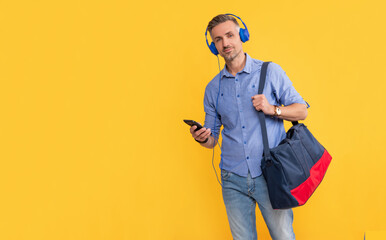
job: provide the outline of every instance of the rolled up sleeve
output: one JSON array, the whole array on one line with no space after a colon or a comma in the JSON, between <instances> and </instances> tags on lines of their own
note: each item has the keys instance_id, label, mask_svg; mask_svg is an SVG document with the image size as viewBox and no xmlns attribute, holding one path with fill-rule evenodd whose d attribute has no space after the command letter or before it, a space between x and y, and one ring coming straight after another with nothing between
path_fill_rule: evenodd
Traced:
<instances>
[{"instance_id":1,"label":"rolled up sleeve","mask_svg":"<svg viewBox=\"0 0 386 240\"><path fill-rule=\"evenodd\" d=\"M269 76L272 82L272 87L274 90L275 97L279 100L280 104L287 106L295 103L299 103L304 104L308 107L310 107L310 106L300 95L296 90L293 85L291 81L288 77L284 71L278 64L273 63L269 65Z\"/></svg>"}]
</instances>

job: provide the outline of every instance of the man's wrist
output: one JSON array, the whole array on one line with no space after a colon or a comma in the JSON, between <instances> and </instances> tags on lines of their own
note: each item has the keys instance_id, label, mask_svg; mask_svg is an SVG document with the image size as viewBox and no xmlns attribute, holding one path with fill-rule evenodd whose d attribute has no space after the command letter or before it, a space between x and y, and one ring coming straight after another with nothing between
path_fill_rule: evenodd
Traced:
<instances>
[{"instance_id":1,"label":"man's wrist","mask_svg":"<svg viewBox=\"0 0 386 240\"><path fill-rule=\"evenodd\" d=\"M271 117L272 115L272 117L276 115L276 106L274 105L270 105L273 107L270 109L274 109L272 111Z\"/></svg>"},{"instance_id":2,"label":"man's wrist","mask_svg":"<svg viewBox=\"0 0 386 240\"><path fill-rule=\"evenodd\" d=\"M274 114L272 115L276 117L281 116L281 110L279 106L273 105L274 109Z\"/></svg>"},{"instance_id":3,"label":"man's wrist","mask_svg":"<svg viewBox=\"0 0 386 240\"><path fill-rule=\"evenodd\" d=\"M206 140L202 141L202 142L195 139L195 141L196 141L201 144L207 143L209 139L209 136Z\"/></svg>"}]
</instances>

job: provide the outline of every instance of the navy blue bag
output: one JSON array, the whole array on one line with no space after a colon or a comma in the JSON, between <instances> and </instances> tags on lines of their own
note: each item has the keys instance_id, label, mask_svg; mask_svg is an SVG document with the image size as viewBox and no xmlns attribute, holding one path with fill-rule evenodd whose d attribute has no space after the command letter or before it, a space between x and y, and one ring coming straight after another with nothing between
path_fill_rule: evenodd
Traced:
<instances>
[{"instance_id":1,"label":"navy blue bag","mask_svg":"<svg viewBox=\"0 0 386 240\"><path fill-rule=\"evenodd\" d=\"M268 139L265 118L265 114L260 110L258 114L262 131L264 148L264 153L261 165L262 171L267 183L271 204L274 209L286 209L304 205L319 185L323 178L331 161L332 157L326 150L314 137L304 124L300 124L297 122L292 122L293 126L288 131L285 138L276 147L269 149ZM264 87L267 70L269 62L264 62L261 71L258 95L262 94Z\"/></svg>"}]
</instances>

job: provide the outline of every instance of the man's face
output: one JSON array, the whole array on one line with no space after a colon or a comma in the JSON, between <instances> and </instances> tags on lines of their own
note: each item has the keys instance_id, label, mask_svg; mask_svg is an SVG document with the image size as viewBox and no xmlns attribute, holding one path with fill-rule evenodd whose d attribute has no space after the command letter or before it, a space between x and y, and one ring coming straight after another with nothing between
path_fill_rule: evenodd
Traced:
<instances>
[{"instance_id":1,"label":"man's face","mask_svg":"<svg viewBox=\"0 0 386 240\"><path fill-rule=\"evenodd\" d=\"M235 23L231 21L227 21L220 24L213 28L211 32L211 36L214 43L220 55L228 62L234 60L242 51L242 42L239 35L239 32Z\"/></svg>"}]
</instances>

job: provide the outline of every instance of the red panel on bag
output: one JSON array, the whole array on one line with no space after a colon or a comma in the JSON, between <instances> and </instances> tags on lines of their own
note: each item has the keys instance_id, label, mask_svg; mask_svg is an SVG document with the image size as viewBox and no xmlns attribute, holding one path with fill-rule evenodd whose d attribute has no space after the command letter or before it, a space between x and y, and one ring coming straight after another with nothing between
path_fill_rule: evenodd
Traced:
<instances>
[{"instance_id":1,"label":"red panel on bag","mask_svg":"<svg viewBox=\"0 0 386 240\"><path fill-rule=\"evenodd\" d=\"M318 186L322 180L332 159L331 155L325 150L323 155L322 156L315 165L311 168L310 173L310 175L308 179L300 185L291 191L291 193L295 199L299 202L299 206L300 206L306 203L309 198Z\"/></svg>"}]
</instances>

